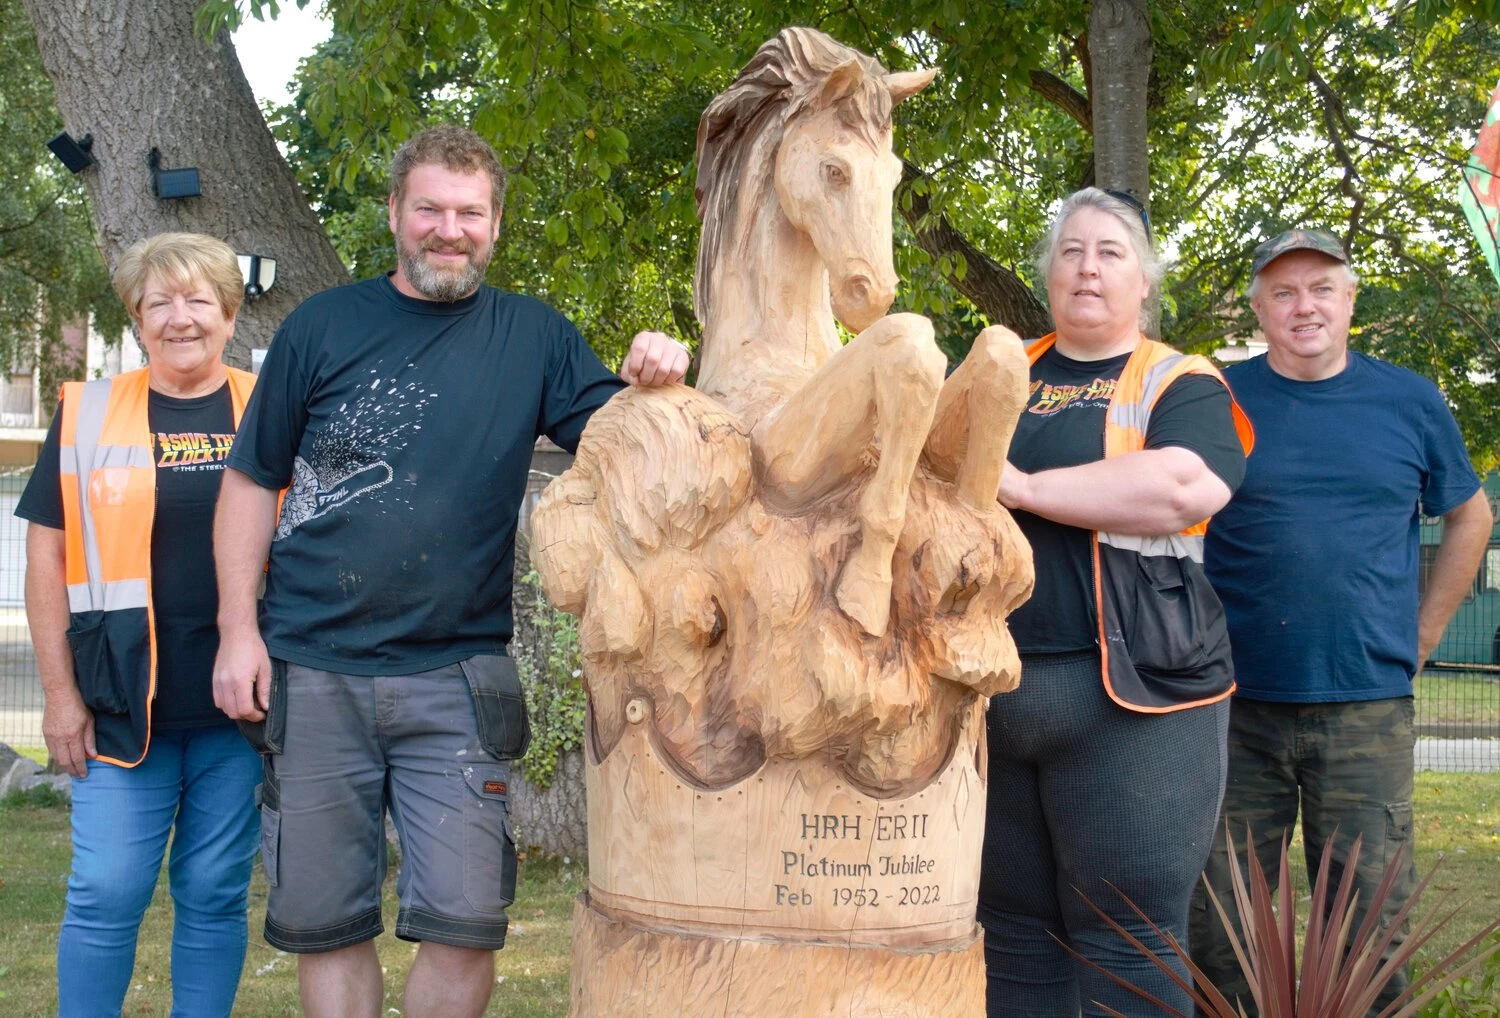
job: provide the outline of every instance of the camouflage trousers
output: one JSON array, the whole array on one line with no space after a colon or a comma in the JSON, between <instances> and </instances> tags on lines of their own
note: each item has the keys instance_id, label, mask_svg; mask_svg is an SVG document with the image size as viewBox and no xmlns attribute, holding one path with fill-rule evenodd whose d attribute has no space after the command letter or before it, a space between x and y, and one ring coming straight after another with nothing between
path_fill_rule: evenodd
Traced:
<instances>
[{"instance_id":1,"label":"camouflage trousers","mask_svg":"<svg viewBox=\"0 0 1500 1018\"><path fill-rule=\"evenodd\" d=\"M1361 902L1354 928L1364 919L1363 904L1372 898L1398 848L1406 847L1402 870L1379 920L1384 930L1415 888L1412 823L1414 708L1411 696L1371 701L1315 704L1272 703L1233 699L1230 718L1228 780L1216 837L1205 875L1238 929L1225 838L1226 817L1242 862L1248 823L1256 855L1275 891L1283 833L1289 842L1300 810L1309 882L1313 881L1326 843L1334 841L1329 898L1343 876L1351 843L1359 834L1364 837L1352 887ZM1200 884L1189 916L1192 959L1232 1002L1237 995L1251 1018L1256 1018L1256 1008L1218 914ZM1405 969L1390 982L1371 1015L1407 987L1410 975ZM1392 940L1391 951L1406 938L1405 924Z\"/></svg>"}]
</instances>

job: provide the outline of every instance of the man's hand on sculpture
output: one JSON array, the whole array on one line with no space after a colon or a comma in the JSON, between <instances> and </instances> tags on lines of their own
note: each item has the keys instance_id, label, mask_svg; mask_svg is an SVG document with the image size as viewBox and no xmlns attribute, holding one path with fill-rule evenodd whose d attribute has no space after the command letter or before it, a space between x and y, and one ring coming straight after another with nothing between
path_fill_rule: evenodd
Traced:
<instances>
[{"instance_id":1,"label":"man's hand on sculpture","mask_svg":"<svg viewBox=\"0 0 1500 1018\"><path fill-rule=\"evenodd\" d=\"M636 335L620 369L620 377L630 384L643 387L653 387L681 381L685 376L690 360L688 349L662 332L644 331Z\"/></svg>"}]
</instances>

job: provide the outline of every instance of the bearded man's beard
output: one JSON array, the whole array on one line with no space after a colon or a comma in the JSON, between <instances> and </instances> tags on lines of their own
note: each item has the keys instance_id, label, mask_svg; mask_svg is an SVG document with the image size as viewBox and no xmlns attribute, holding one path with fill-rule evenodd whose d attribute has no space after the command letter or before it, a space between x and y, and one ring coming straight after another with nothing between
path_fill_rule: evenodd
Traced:
<instances>
[{"instance_id":1,"label":"bearded man's beard","mask_svg":"<svg viewBox=\"0 0 1500 1018\"><path fill-rule=\"evenodd\" d=\"M466 239L451 243L430 239L413 248L398 242L398 259L405 277L418 292L432 301L451 302L461 299L476 290L483 282L486 268L493 251L493 246L487 246L481 255L470 241ZM433 265L424 255L429 250L459 251L467 256L464 265L452 268L441 268Z\"/></svg>"}]
</instances>

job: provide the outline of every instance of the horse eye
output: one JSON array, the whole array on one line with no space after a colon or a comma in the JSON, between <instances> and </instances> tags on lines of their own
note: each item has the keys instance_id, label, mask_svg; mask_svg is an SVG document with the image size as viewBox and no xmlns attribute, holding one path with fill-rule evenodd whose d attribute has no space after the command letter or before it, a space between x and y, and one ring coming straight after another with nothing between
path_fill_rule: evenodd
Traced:
<instances>
[{"instance_id":1,"label":"horse eye","mask_svg":"<svg viewBox=\"0 0 1500 1018\"><path fill-rule=\"evenodd\" d=\"M844 184L848 182L848 176L844 168L835 163L824 163L823 172L826 180L829 184L838 185Z\"/></svg>"},{"instance_id":2,"label":"horse eye","mask_svg":"<svg viewBox=\"0 0 1500 1018\"><path fill-rule=\"evenodd\" d=\"M708 647L712 647L717 645L722 639L725 631L726 617L722 606L716 597L712 597L711 601L714 609L714 623L709 635Z\"/></svg>"}]
</instances>

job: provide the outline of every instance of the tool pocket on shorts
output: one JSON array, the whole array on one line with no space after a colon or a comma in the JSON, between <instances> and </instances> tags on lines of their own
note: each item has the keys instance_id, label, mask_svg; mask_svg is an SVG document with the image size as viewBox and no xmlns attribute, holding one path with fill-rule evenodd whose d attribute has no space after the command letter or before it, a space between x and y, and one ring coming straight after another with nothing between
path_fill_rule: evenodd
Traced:
<instances>
[{"instance_id":1,"label":"tool pocket on shorts","mask_svg":"<svg viewBox=\"0 0 1500 1018\"><path fill-rule=\"evenodd\" d=\"M73 613L65 635L73 657L75 679L85 706L95 713L124 714L129 712L129 702L120 669L112 658L103 611Z\"/></svg>"},{"instance_id":2,"label":"tool pocket on shorts","mask_svg":"<svg viewBox=\"0 0 1500 1018\"><path fill-rule=\"evenodd\" d=\"M507 761L521 758L529 746L531 735L525 702L515 661L506 655L479 655L459 662L469 687L476 716L479 741L484 751L496 760Z\"/></svg>"},{"instance_id":3,"label":"tool pocket on shorts","mask_svg":"<svg viewBox=\"0 0 1500 1018\"><path fill-rule=\"evenodd\" d=\"M464 896L471 908L482 913L502 914L514 900L517 864L508 800L509 769L499 764L476 764L465 769L466 794L464 798L464 821L463 882Z\"/></svg>"},{"instance_id":4,"label":"tool pocket on shorts","mask_svg":"<svg viewBox=\"0 0 1500 1018\"><path fill-rule=\"evenodd\" d=\"M1413 808L1410 800L1385 804L1386 824L1387 856L1391 855L1397 845L1409 845L1412 833L1413 817Z\"/></svg>"},{"instance_id":5,"label":"tool pocket on shorts","mask_svg":"<svg viewBox=\"0 0 1500 1018\"><path fill-rule=\"evenodd\" d=\"M284 748L286 724L286 662L274 658L271 662L271 676L267 710L265 718L257 722L238 719L237 724L243 736L258 753L265 755L281 754Z\"/></svg>"},{"instance_id":6,"label":"tool pocket on shorts","mask_svg":"<svg viewBox=\"0 0 1500 1018\"><path fill-rule=\"evenodd\" d=\"M261 852L263 869L268 886L277 887L279 882L279 847L281 818L279 788L279 780L274 772L272 762L267 758L263 763L263 782L260 790L261 802Z\"/></svg>"}]
</instances>

